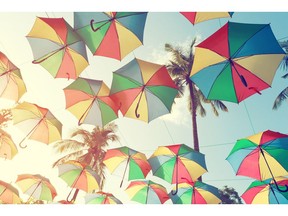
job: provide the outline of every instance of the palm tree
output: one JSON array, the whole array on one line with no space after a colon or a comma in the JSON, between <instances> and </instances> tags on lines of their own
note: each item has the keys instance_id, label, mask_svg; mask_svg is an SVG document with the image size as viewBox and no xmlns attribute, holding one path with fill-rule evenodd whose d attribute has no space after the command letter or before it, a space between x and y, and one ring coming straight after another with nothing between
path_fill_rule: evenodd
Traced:
<instances>
[{"instance_id":1,"label":"palm tree","mask_svg":"<svg viewBox=\"0 0 288 216\"><path fill-rule=\"evenodd\" d=\"M165 44L165 50L171 54L171 58L166 65L167 68L176 85L178 86L179 91L178 98L183 97L185 89L188 87L189 91L188 108L192 116L192 125L194 145L194 150L199 152L199 145L197 125L197 113L204 118L206 115L206 111L202 103L210 104L215 115L217 116L219 115L218 110L219 109L226 112L228 111L227 107L219 100L207 100L201 91L193 82L190 78L190 72L192 68L194 59L194 53L193 49L196 42L196 37L191 43L186 52L183 47L175 47L170 44Z\"/></svg>"},{"instance_id":2,"label":"palm tree","mask_svg":"<svg viewBox=\"0 0 288 216\"><path fill-rule=\"evenodd\" d=\"M54 147L57 151L61 153L65 152L69 152L68 154L61 158L56 161L53 165L54 167L70 160L76 160L90 165L93 170L100 176L100 182L99 186L101 191L104 184L105 179L104 166L103 160L105 155L105 149L109 144L110 141L117 141L118 137L115 133L117 129L117 124L111 123L102 128L97 125L91 132L83 129L79 129L70 136L75 139L79 135L82 139L82 141L78 141L74 139L70 139L62 140L56 143L55 143ZM76 191L72 199L75 201L77 195L79 190Z\"/></svg>"},{"instance_id":3,"label":"palm tree","mask_svg":"<svg viewBox=\"0 0 288 216\"><path fill-rule=\"evenodd\" d=\"M0 111L0 128L8 127L7 126L8 123L11 119L12 121L12 117L11 110L9 109L3 109L1 110Z\"/></svg>"},{"instance_id":4,"label":"palm tree","mask_svg":"<svg viewBox=\"0 0 288 216\"><path fill-rule=\"evenodd\" d=\"M219 189L220 196L221 202L221 204L243 204L241 198L236 190L232 187L225 186L221 189Z\"/></svg>"}]
</instances>

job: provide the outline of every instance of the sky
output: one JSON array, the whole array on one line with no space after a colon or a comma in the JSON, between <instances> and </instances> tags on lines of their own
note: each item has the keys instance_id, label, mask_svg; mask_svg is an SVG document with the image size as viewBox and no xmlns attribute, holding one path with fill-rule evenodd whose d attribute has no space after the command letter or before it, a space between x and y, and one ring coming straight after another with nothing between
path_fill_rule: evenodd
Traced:
<instances>
[{"instance_id":1,"label":"sky","mask_svg":"<svg viewBox=\"0 0 288 216\"><path fill-rule=\"evenodd\" d=\"M237 140L268 129L287 134L286 120L288 115L286 102L276 111L272 110L273 101L280 91L287 86L287 80L280 78L285 72L279 69L276 74L271 88L263 91L261 95L254 95L239 104L225 102L229 110L229 113L220 113L220 117L215 117L207 106L207 116L203 118L197 117L200 146L200 150L205 156L208 172L202 176L202 181L222 189L223 185L234 187L241 195L253 180L245 177L236 176L229 163L225 160ZM62 17L73 27L73 11L64 12L48 7L49 10L33 10L43 12L27 12L23 13L11 10L0 12L0 23L1 27L0 42L0 50L20 69L28 91L20 101L28 101L50 109L53 114L63 123L63 138L69 138L72 132L77 129L77 121L65 108L64 94L62 89L72 82L65 79L55 79L41 66L32 64L33 56L28 42L25 37L32 27L36 17ZM80 76L102 80L110 87L112 80L112 72L129 62L135 57L163 65L169 57L164 49L165 42L177 45L186 45L196 36L200 42L226 23L228 19L218 19L205 22L193 26L181 15L170 8L171 12L149 13L147 17L144 36L144 45L138 48L121 61L110 59L104 57L94 56L87 50L90 64ZM132 119L121 117L114 122L119 126L118 134L121 141L113 143L108 147L128 146L145 153L148 158L158 146L184 143L191 147L193 146L191 122L191 117L187 109L187 99L177 99L171 113L154 120L148 124ZM63 180L58 178L58 169L51 168L51 164L59 157L50 145L28 140L24 142L29 146L23 150L18 148L19 152L12 161L0 159L0 168L6 170L0 173L0 179L7 182L14 182L18 174L28 173L40 174L49 178L59 194L54 200L65 199L70 190ZM288 36L288 22L287 24L288 13L275 12L271 13L255 12L242 12L239 8L229 20L235 22L258 23L265 24L270 23L277 40ZM127 180L119 190L121 178L115 175L107 175L108 178L103 191L110 192L129 204L129 199L123 189L128 186ZM12 136L17 144L25 134L11 126L7 130ZM13 105L12 101L0 100L1 107L9 107ZM170 188L169 184L149 174L148 177ZM79 202L84 201L80 199L84 194L79 193ZM91 129L90 125L83 128Z\"/></svg>"}]
</instances>

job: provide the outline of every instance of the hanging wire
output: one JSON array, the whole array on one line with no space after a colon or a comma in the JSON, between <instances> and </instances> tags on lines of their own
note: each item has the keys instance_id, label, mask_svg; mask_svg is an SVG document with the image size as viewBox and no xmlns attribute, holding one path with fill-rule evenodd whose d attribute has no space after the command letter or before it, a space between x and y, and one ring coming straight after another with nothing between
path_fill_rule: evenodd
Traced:
<instances>
[{"instance_id":1,"label":"hanging wire","mask_svg":"<svg viewBox=\"0 0 288 216\"><path fill-rule=\"evenodd\" d=\"M249 114L248 109L247 109L245 101L243 101L244 106L249 120L250 124L254 134L256 133L252 123L252 121Z\"/></svg>"},{"instance_id":2,"label":"hanging wire","mask_svg":"<svg viewBox=\"0 0 288 216\"><path fill-rule=\"evenodd\" d=\"M174 143L175 143L173 138L167 126L165 121L163 119L162 121L166 129L167 133L168 133L170 138L173 144Z\"/></svg>"}]
</instances>

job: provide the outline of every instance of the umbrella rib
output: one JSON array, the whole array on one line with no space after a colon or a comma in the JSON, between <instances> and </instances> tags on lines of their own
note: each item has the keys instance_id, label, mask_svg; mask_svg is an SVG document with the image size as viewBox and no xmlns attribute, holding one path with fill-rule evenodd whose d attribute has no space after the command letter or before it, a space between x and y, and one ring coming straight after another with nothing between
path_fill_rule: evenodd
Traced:
<instances>
[{"instance_id":1,"label":"umbrella rib","mask_svg":"<svg viewBox=\"0 0 288 216\"><path fill-rule=\"evenodd\" d=\"M81 122L84 117L89 110L90 110L93 105L93 104L95 101L97 97L94 97L94 98L91 103L85 111L80 118L78 122L78 126L80 126L82 123Z\"/></svg>"}]
</instances>

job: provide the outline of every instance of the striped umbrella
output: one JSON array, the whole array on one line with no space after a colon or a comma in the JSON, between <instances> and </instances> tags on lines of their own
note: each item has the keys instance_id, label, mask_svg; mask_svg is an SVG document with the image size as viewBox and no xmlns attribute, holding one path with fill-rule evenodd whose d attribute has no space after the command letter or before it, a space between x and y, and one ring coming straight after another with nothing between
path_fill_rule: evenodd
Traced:
<instances>
[{"instance_id":1,"label":"striped umbrella","mask_svg":"<svg viewBox=\"0 0 288 216\"><path fill-rule=\"evenodd\" d=\"M21 203L21 199L20 199L18 190L14 187L12 185L0 180L0 203L5 204L19 204Z\"/></svg>"},{"instance_id":2,"label":"striped umbrella","mask_svg":"<svg viewBox=\"0 0 288 216\"><path fill-rule=\"evenodd\" d=\"M165 114L170 113L172 105L177 94L178 94L178 90L175 84L171 78L165 66L156 64L138 59L135 58L130 62L113 73L113 77L111 89L111 97L120 108L120 110L125 117L134 118L147 122L149 122L158 117Z\"/></svg>"},{"instance_id":3,"label":"striped umbrella","mask_svg":"<svg viewBox=\"0 0 288 216\"><path fill-rule=\"evenodd\" d=\"M99 191L99 192L91 194L87 194L85 197L85 203L88 204L121 204L123 203L112 194L111 193L107 193Z\"/></svg>"},{"instance_id":4,"label":"striped umbrella","mask_svg":"<svg viewBox=\"0 0 288 216\"><path fill-rule=\"evenodd\" d=\"M9 134L4 131L0 129L0 157L6 158L11 160L18 152L17 148L12 138Z\"/></svg>"},{"instance_id":5,"label":"striped umbrella","mask_svg":"<svg viewBox=\"0 0 288 216\"><path fill-rule=\"evenodd\" d=\"M143 180L139 181L134 181L129 184L125 191L127 193L131 200L144 204L162 204L168 200L169 198L165 187L150 180Z\"/></svg>"},{"instance_id":6,"label":"striped umbrella","mask_svg":"<svg viewBox=\"0 0 288 216\"><path fill-rule=\"evenodd\" d=\"M234 12L180 12L183 16L187 18L193 25L204 21L213 19L222 18L228 18L232 17L233 13Z\"/></svg>"},{"instance_id":7,"label":"striped umbrella","mask_svg":"<svg viewBox=\"0 0 288 216\"><path fill-rule=\"evenodd\" d=\"M147 12L74 12L74 28L76 31L82 38L85 43L93 54L93 55L102 56L113 58L121 61L124 57L135 49L143 44L143 38L144 30L147 14Z\"/></svg>"}]
</instances>

